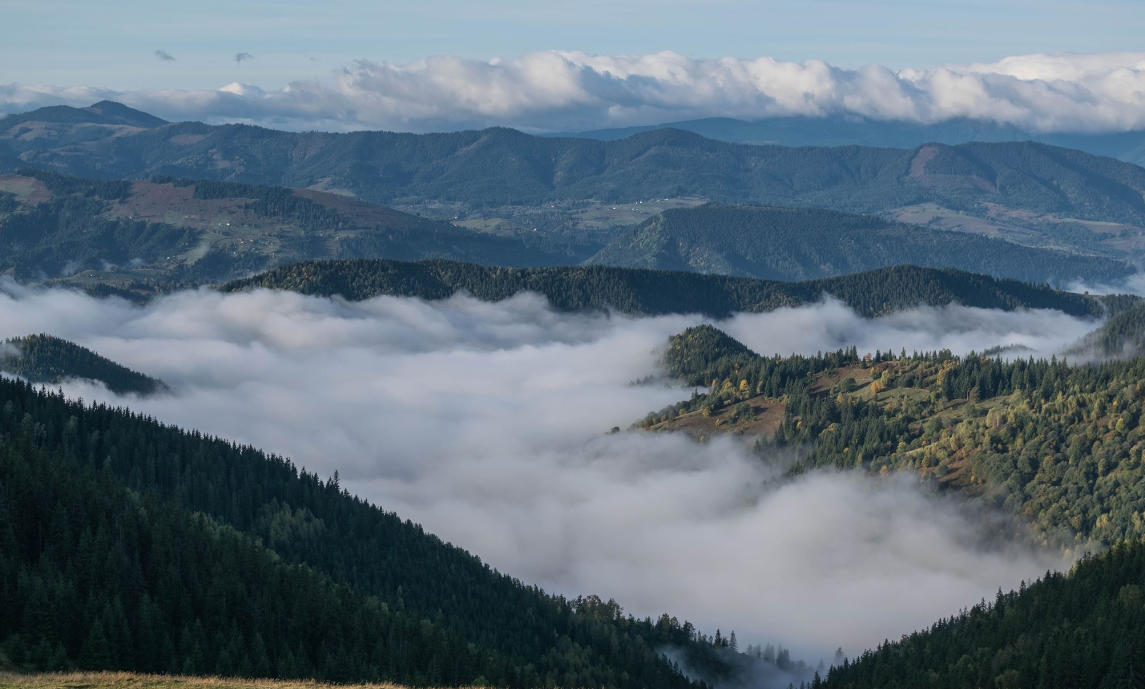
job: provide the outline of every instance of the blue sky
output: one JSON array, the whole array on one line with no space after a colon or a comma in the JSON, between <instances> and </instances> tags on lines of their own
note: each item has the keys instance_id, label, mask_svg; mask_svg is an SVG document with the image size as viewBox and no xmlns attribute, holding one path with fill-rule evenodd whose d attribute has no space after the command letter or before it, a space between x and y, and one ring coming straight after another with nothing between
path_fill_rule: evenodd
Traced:
<instances>
[{"instance_id":1,"label":"blue sky","mask_svg":"<svg viewBox=\"0 0 1145 689\"><path fill-rule=\"evenodd\" d=\"M512 0L374 0L299 1L295 0L199 0L187 4L151 0L0 0L0 82L135 89L148 88L211 89L237 80L276 89L295 79L322 78L358 59L397 62L444 54L481 59L515 56L535 50L562 49L609 55L642 54L670 50L693 57L754 57L765 55L784 60L821 59L844 68L877 63L893 68L990 61L1009 55L1045 52L1094 52L1142 49L1145 3L1138 0L1091 0L1087 2L1052 0L791 0L684 2L677 0L579 0L575 2ZM174 62L155 59L156 49L172 54ZM255 57L238 65L233 57L242 51Z\"/></svg>"}]
</instances>

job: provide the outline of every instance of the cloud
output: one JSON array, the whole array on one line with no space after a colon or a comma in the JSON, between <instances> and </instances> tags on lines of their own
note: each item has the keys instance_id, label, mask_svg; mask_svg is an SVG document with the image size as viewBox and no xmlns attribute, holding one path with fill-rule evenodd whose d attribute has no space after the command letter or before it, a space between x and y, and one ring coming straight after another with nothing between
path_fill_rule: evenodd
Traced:
<instances>
[{"instance_id":1,"label":"cloud","mask_svg":"<svg viewBox=\"0 0 1145 689\"><path fill-rule=\"evenodd\" d=\"M358 303L262 291L224 296L207 290L172 294L141 308L117 299L96 300L77 292L27 289L0 282L0 336L50 331L171 384L172 396L119 400L102 388L72 381L63 385L67 394L129 406L156 418L278 452L327 477L338 469L344 486L464 547L506 572L556 592L610 596L640 617L667 611L708 631L735 629L741 644L779 640L813 662L841 645L850 654L929 623L1066 563L1056 554L1034 551L997 536L998 516L931 493L909 476L877 479L855 474L817 473L784 483L773 466L730 437L699 444L679 435L603 432L688 396L689 390L669 385L630 385L630 381L659 373L658 358L668 336L703 319L689 316L647 318L555 313L536 295L523 294L495 305L460 296L436 303L385 297ZM1095 324L1048 311L1001 313L971 308L925 309L867 322L834 302L735 318L721 324L758 351L817 351L854 337L864 347L895 347L899 338L921 349L980 349L1020 336L1043 352Z\"/></svg>"},{"instance_id":2,"label":"cloud","mask_svg":"<svg viewBox=\"0 0 1145 689\"><path fill-rule=\"evenodd\" d=\"M161 50L155 50L154 53L154 57L159 60L164 61L174 61L177 59L175 57L165 51Z\"/></svg>"},{"instance_id":3,"label":"cloud","mask_svg":"<svg viewBox=\"0 0 1145 689\"><path fill-rule=\"evenodd\" d=\"M169 119L199 119L211 122L250 122L285 128L341 130L384 129L423 131L502 125L537 131L560 131L659 123L693 118L723 116L750 119L785 116L844 117L931 124L961 117L984 120L1040 132L1097 132L1145 129L1145 52L1015 56L992 63L895 70L877 65L843 69L821 61L787 62L768 57L698 59L671 52L632 56L607 56L565 51L538 51L510 59L476 60L444 55L403 63L360 60L323 79L297 80L277 90L231 85L214 91L157 89L117 92L109 96ZM101 89L10 84L0 87L0 111L14 112L49 104L88 105L90 92L108 93ZM236 63L251 56L239 52Z\"/></svg>"},{"instance_id":4,"label":"cloud","mask_svg":"<svg viewBox=\"0 0 1145 689\"><path fill-rule=\"evenodd\" d=\"M235 55L233 59L236 63L240 63L254 59L254 56L248 53L244 52L240 52Z\"/></svg>"}]
</instances>

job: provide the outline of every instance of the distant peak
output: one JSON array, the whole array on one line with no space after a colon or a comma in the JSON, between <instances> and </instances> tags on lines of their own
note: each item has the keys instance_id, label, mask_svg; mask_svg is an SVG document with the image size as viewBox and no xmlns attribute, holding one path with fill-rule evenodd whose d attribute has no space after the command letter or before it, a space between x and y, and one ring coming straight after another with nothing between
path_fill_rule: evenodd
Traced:
<instances>
[{"instance_id":1,"label":"distant peak","mask_svg":"<svg viewBox=\"0 0 1145 689\"><path fill-rule=\"evenodd\" d=\"M160 126L167 123L167 121L145 112L130 107L118 102L107 100L102 100L82 110L114 120L119 120L119 123L148 128Z\"/></svg>"}]
</instances>

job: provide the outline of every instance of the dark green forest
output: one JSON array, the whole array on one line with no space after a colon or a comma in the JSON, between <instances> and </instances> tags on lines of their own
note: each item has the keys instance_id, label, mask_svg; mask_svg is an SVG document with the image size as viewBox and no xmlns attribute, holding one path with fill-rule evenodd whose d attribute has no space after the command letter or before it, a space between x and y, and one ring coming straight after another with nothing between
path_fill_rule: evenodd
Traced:
<instances>
[{"instance_id":1,"label":"dark green forest","mask_svg":"<svg viewBox=\"0 0 1145 689\"><path fill-rule=\"evenodd\" d=\"M1030 248L973 234L890 223L878 218L810 208L753 207L710 204L695 208L668 210L642 223L605 247L589 263L613 266L692 271L791 281L854 273L893 265L913 265L956 269L995 276L1060 284L1100 274L1098 281L1115 282L1136 271L1130 265L1112 259Z\"/></svg>"},{"instance_id":2,"label":"dark green forest","mask_svg":"<svg viewBox=\"0 0 1145 689\"><path fill-rule=\"evenodd\" d=\"M66 379L77 378L101 382L113 393L146 395L167 390L167 386L159 380L134 371L105 358L95 352L66 340L45 334L11 338L0 342L0 371L21 377L30 382L56 384Z\"/></svg>"},{"instance_id":3,"label":"dark green forest","mask_svg":"<svg viewBox=\"0 0 1145 689\"><path fill-rule=\"evenodd\" d=\"M289 290L311 295L339 295L355 301L381 295L444 299L462 290L488 302L504 299L524 290L542 294L557 310L608 309L630 314L653 315L676 313L699 313L722 318L737 312L758 312L813 303L830 294L865 316L874 316L921 305L937 306L955 303L984 308L1050 308L1081 316L1096 316L1120 311L1138 302L1135 296L1094 297L1055 290L1049 287L950 270L901 266L838 277L795 283L690 273L592 266L512 269L442 261L403 262L384 260L358 260L350 261L308 261L283 266L260 275L227 283L220 288L227 292L258 288Z\"/></svg>"},{"instance_id":4,"label":"dark green forest","mask_svg":"<svg viewBox=\"0 0 1145 689\"><path fill-rule=\"evenodd\" d=\"M345 492L335 476L323 480L282 458L162 424L129 411L75 402L20 381L0 379L0 610L0 653L12 667L31 670L73 668L315 678L343 681L382 679L421 685L487 684L508 687L695 687L659 651L677 648L693 673L717 682L776 664L734 653L726 637L709 637L667 615L655 620L627 617L618 604L590 596L569 600L525 585L398 517Z\"/></svg>"},{"instance_id":5,"label":"dark green forest","mask_svg":"<svg viewBox=\"0 0 1145 689\"><path fill-rule=\"evenodd\" d=\"M1113 316L1100 328L1089 335L1073 349L1073 353L1079 356L1120 357L1139 356L1145 349L1145 305L1136 305Z\"/></svg>"},{"instance_id":6,"label":"dark green forest","mask_svg":"<svg viewBox=\"0 0 1145 689\"><path fill-rule=\"evenodd\" d=\"M1052 689L1058 687L1086 687L1096 689L1140 688L1145 679L1145 544L1136 541L1119 544L1100 556L1084 558L1069 574L1053 573L1012 593L998 592L997 597L894 642L887 642L830 671L826 680L810 683L814 689L890 689L992 687L999 689Z\"/></svg>"}]
</instances>

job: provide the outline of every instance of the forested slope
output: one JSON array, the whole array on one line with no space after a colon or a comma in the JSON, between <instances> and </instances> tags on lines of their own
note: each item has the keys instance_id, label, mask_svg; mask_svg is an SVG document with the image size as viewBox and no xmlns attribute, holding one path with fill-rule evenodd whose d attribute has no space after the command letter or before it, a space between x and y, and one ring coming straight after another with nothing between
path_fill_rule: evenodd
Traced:
<instances>
[{"instance_id":1,"label":"forested slope","mask_svg":"<svg viewBox=\"0 0 1145 689\"><path fill-rule=\"evenodd\" d=\"M1040 689L1048 687L1087 687L1095 689L1117 689L1143 686L1145 675L1145 545L1138 541L1122 543L1104 554L1081 561L1069 575L1054 573L1013 593L999 593L995 599L871 651L830 671L825 681L813 683L811 687L837 689L915 689L919 687L995 687L999 689Z\"/></svg>"},{"instance_id":2,"label":"forested slope","mask_svg":"<svg viewBox=\"0 0 1145 689\"><path fill-rule=\"evenodd\" d=\"M1109 319L1102 327L1086 336L1073 350L1074 354L1081 356L1114 357L1126 357L1137 356L1145 351L1145 305L1138 304L1119 313Z\"/></svg>"},{"instance_id":3,"label":"forested slope","mask_svg":"<svg viewBox=\"0 0 1145 689\"><path fill-rule=\"evenodd\" d=\"M737 671L727 647L666 615L656 621L631 619L612 601L556 598L489 568L477 558L340 489L336 476L327 480L300 470L284 459L161 424L128 411L78 404L19 381L0 381L0 573L0 656L21 669L68 667L308 677L348 681L381 678L420 684L466 684L481 681L504 687L691 687L657 649L677 647L695 672L717 680Z\"/></svg>"},{"instance_id":4,"label":"forested slope","mask_svg":"<svg viewBox=\"0 0 1145 689\"><path fill-rule=\"evenodd\" d=\"M158 380L132 370L107 359L92 351L68 341L45 334L11 338L0 342L0 371L22 377L30 382L55 384L67 379L78 378L100 382L113 392L120 394L130 393L145 395L167 390L166 385Z\"/></svg>"},{"instance_id":5,"label":"forested slope","mask_svg":"<svg viewBox=\"0 0 1145 689\"><path fill-rule=\"evenodd\" d=\"M772 357L755 354L711 326L699 326L670 339L665 361L669 372L692 385L710 386L708 392L649 415L643 422L645 428L670 430L681 425L682 418L705 416L709 432L737 431L761 406L782 405L782 414L773 434L775 441L803 450L793 472L816 468L855 469L877 474L895 471L912 471L940 487L956 490L1020 517L1048 545L1055 543L1081 549L1145 537L1145 466L1142 455L1145 450L1145 358L1076 366L1063 360L1003 359L972 353L960 358L947 352L916 353L858 352L853 348L815 356Z\"/></svg>"},{"instance_id":6,"label":"forested slope","mask_svg":"<svg viewBox=\"0 0 1145 689\"><path fill-rule=\"evenodd\" d=\"M1126 308L1137 302L1134 297L1092 297L1011 280L1004 280L952 270L899 266L839 277L794 283L691 273L592 266L513 269L443 261L401 262L384 260L299 262L221 286L226 292L257 288L288 290L315 295L339 295L355 301L381 295L444 299L462 290L489 302L504 299L522 291L534 291L544 296L559 310L611 309L630 314L700 313L719 317L738 312L757 312L817 302L830 294L863 315L870 316L922 305L936 306L954 303L985 308L1051 308L1075 315L1101 315Z\"/></svg>"},{"instance_id":7,"label":"forested slope","mask_svg":"<svg viewBox=\"0 0 1145 689\"><path fill-rule=\"evenodd\" d=\"M1136 271L1127 264L1116 260L1027 247L972 234L892 223L873 217L807 208L758 207L709 204L695 208L667 210L623 234L588 261L594 264L667 270L689 270L777 280L805 280L905 264L956 269L1002 277L1062 284L1100 274L1100 281L1115 282Z\"/></svg>"}]
</instances>

